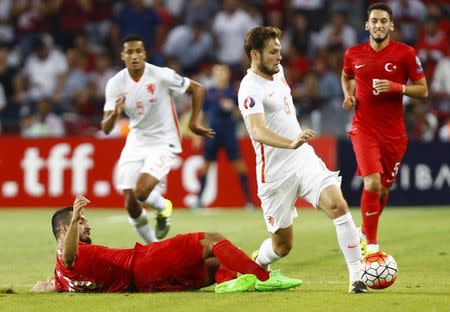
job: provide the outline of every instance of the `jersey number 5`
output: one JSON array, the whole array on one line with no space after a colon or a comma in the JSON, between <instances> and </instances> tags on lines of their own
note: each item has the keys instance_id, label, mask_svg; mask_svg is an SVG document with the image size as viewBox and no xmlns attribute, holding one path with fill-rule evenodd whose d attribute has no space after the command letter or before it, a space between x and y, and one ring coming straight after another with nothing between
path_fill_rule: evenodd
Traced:
<instances>
[{"instance_id":1,"label":"jersey number 5","mask_svg":"<svg viewBox=\"0 0 450 312\"><path fill-rule=\"evenodd\" d=\"M136 113L138 116L142 116L144 113L144 109L143 102L141 101L137 101L135 105L136 105Z\"/></svg>"}]
</instances>

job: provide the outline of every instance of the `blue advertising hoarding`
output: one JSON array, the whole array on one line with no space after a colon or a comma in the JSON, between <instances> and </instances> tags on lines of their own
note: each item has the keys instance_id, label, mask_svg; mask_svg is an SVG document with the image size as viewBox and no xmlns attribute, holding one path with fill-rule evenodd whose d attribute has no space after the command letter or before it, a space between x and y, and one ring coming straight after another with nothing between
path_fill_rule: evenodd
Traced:
<instances>
[{"instance_id":1,"label":"blue advertising hoarding","mask_svg":"<svg viewBox=\"0 0 450 312\"><path fill-rule=\"evenodd\" d=\"M409 206L422 205L450 205L450 143L434 142L430 143L420 142L409 142L407 151L400 167L396 183L391 189L389 201L388 205L405 205ZM363 183L362 178L356 176L356 161L350 140L340 139L338 142L338 168L341 172L343 178L342 185L343 193L350 206L359 206Z\"/></svg>"}]
</instances>

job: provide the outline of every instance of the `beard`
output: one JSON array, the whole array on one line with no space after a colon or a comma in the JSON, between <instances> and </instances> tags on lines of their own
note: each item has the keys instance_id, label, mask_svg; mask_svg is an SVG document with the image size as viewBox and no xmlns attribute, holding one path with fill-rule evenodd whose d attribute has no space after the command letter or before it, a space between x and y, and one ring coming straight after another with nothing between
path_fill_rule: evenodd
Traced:
<instances>
[{"instance_id":1,"label":"beard","mask_svg":"<svg viewBox=\"0 0 450 312\"><path fill-rule=\"evenodd\" d=\"M380 37L376 37L372 35L371 36L371 37L375 42L380 43L381 43L387 39L388 35L386 33L384 36Z\"/></svg>"},{"instance_id":2,"label":"beard","mask_svg":"<svg viewBox=\"0 0 450 312\"><path fill-rule=\"evenodd\" d=\"M265 64L264 66L264 61L262 58L261 61L258 65L258 69L265 74L269 75L273 75L279 72L279 69L272 69L274 70L269 69Z\"/></svg>"},{"instance_id":3,"label":"beard","mask_svg":"<svg viewBox=\"0 0 450 312\"><path fill-rule=\"evenodd\" d=\"M91 238L89 236L83 237L80 236L79 238L79 242L80 241L87 244L91 244L92 242Z\"/></svg>"}]
</instances>

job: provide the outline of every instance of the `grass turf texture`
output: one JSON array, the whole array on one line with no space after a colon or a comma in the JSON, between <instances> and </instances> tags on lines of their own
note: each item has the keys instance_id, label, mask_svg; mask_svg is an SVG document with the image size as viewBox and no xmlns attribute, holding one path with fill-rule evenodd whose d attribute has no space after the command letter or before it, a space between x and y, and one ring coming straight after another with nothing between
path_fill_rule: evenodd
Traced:
<instances>
[{"instance_id":1,"label":"grass turf texture","mask_svg":"<svg viewBox=\"0 0 450 312\"><path fill-rule=\"evenodd\" d=\"M0 252L0 311L179 311L188 312L211 311L341 311L450 311L450 225L450 207L439 208L428 207L424 208L387 208L383 214L379 235L382 249L395 257L399 267L399 277L395 284L387 289L379 291L372 290L366 295L348 295L348 280L346 267L338 246L332 222L322 213L311 210L300 210L300 217L294 221L294 247L290 255L272 267L282 269L287 276L304 279L304 285L299 288L285 292L265 293L252 292L240 294L217 295L212 287L197 292L140 294L82 294L66 293L36 294L29 291L34 282L51 276L54 267L55 241L51 232L50 221L53 210L48 209L26 210L0 210L1 247ZM260 211L246 212L239 210L217 210L195 213L176 209L172 219L173 228L170 234L198 231L219 231L248 253L256 249L267 235ZM95 243L120 248L131 247L138 236L127 222L124 210L87 209L86 216L93 229L91 235ZM359 211L353 210L353 215L358 225L360 218Z\"/></svg>"}]
</instances>

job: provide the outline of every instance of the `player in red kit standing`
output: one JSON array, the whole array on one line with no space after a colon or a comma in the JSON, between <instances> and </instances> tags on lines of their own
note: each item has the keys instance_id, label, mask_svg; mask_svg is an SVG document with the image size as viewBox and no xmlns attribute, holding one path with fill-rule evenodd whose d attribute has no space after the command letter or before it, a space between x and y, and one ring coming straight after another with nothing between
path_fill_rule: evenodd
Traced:
<instances>
[{"instance_id":1,"label":"player in red kit standing","mask_svg":"<svg viewBox=\"0 0 450 312\"><path fill-rule=\"evenodd\" d=\"M402 99L404 95L417 98L425 98L428 94L428 88L421 64L414 49L407 45L390 39L390 33L395 29L392 20L392 10L385 3L374 3L367 10L368 17L365 26L370 35L370 41L350 48L345 52L344 61L344 66L341 79L344 95L343 108L349 111L356 109L349 134L357 160L357 174L363 176L364 186L361 201L362 222L361 245L364 254L374 253L379 251L377 236L378 223L381 213L386 205L389 195L389 189L395 181L407 144L407 135L404 123Z\"/></svg>"}]
</instances>

